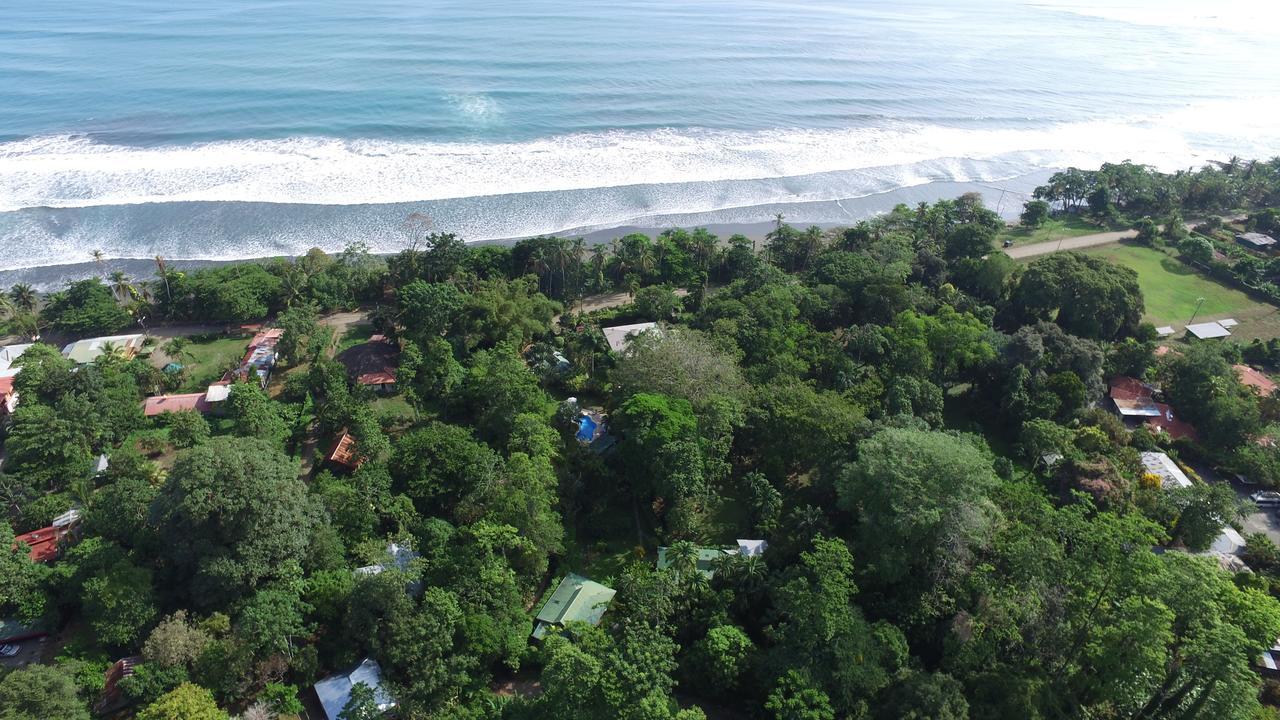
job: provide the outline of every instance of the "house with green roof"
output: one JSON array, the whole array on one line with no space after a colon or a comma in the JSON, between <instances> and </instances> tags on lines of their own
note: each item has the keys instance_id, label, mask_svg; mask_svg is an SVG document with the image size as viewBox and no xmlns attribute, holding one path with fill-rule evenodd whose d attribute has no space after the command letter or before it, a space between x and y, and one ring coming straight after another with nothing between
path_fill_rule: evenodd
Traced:
<instances>
[{"instance_id":1,"label":"house with green roof","mask_svg":"<svg viewBox=\"0 0 1280 720\"><path fill-rule=\"evenodd\" d=\"M589 579L572 573L561 581L536 616L532 637L541 640L553 626L562 628L569 622L584 622L597 626L617 591Z\"/></svg>"},{"instance_id":2,"label":"house with green roof","mask_svg":"<svg viewBox=\"0 0 1280 720\"><path fill-rule=\"evenodd\" d=\"M709 578L714 575L713 564L718 559L738 554L736 549L697 547L695 566L698 572ZM671 566L673 562L671 547L659 547L657 551L657 568L665 569Z\"/></svg>"},{"instance_id":3,"label":"house with green roof","mask_svg":"<svg viewBox=\"0 0 1280 720\"><path fill-rule=\"evenodd\" d=\"M695 547L696 554L695 567L698 572L709 578L714 575L714 562L724 557L739 556L748 557L761 555L768 546L766 540L738 539L736 547ZM669 547L659 547L657 551L657 568L665 569L671 566L674 560Z\"/></svg>"}]
</instances>

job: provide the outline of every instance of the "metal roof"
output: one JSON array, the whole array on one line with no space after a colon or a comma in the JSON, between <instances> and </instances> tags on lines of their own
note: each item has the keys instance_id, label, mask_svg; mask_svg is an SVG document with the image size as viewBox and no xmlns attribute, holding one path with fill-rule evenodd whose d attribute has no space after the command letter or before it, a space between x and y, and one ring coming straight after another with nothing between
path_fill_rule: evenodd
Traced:
<instances>
[{"instance_id":1,"label":"metal roof","mask_svg":"<svg viewBox=\"0 0 1280 720\"><path fill-rule=\"evenodd\" d=\"M622 352L629 345L631 337L650 330L657 331L657 322L647 322L603 328L600 328L613 352Z\"/></svg>"},{"instance_id":2,"label":"metal roof","mask_svg":"<svg viewBox=\"0 0 1280 720\"><path fill-rule=\"evenodd\" d=\"M1196 337L1202 339L1210 339L1226 337L1231 335L1231 332L1219 322L1206 322L1187 326L1187 331Z\"/></svg>"},{"instance_id":3,"label":"metal roof","mask_svg":"<svg viewBox=\"0 0 1280 720\"><path fill-rule=\"evenodd\" d=\"M374 698L379 710L387 710L397 705L394 699L382 684L382 676L380 667L376 661L366 658L350 672L328 676L315 684L314 688L326 715L331 720L337 720L350 699L352 687L358 683L363 683L374 690Z\"/></svg>"},{"instance_id":4,"label":"metal roof","mask_svg":"<svg viewBox=\"0 0 1280 720\"><path fill-rule=\"evenodd\" d=\"M1191 487L1192 482L1186 475L1167 454L1159 452L1141 452L1141 461L1148 471L1162 479L1162 487L1167 489L1171 486L1184 487Z\"/></svg>"},{"instance_id":5,"label":"metal roof","mask_svg":"<svg viewBox=\"0 0 1280 720\"><path fill-rule=\"evenodd\" d=\"M563 626L567 623L577 621L598 625L616 591L590 579L571 573L562 580L537 615L532 636L541 640L552 626Z\"/></svg>"}]
</instances>

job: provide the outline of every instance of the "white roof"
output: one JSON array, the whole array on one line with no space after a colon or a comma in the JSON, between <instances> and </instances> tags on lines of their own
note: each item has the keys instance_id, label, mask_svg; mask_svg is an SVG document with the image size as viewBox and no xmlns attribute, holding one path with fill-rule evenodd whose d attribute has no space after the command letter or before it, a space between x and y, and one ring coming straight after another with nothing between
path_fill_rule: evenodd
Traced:
<instances>
[{"instance_id":1,"label":"white roof","mask_svg":"<svg viewBox=\"0 0 1280 720\"><path fill-rule=\"evenodd\" d=\"M1175 329L1171 326L1162 326L1156 328L1157 334L1162 337L1166 337L1175 334Z\"/></svg>"},{"instance_id":2,"label":"white roof","mask_svg":"<svg viewBox=\"0 0 1280 720\"><path fill-rule=\"evenodd\" d=\"M145 338L143 334L129 334L131 335L110 336L86 339L71 343L64 347L62 354L68 358L78 363L85 364L90 363L102 354L104 345L109 343L116 346L136 349L141 346Z\"/></svg>"},{"instance_id":3,"label":"white roof","mask_svg":"<svg viewBox=\"0 0 1280 720\"><path fill-rule=\"evenodd\" d=\"M740 556L760 556L768 547L767 541L763 540L741 539L736 539Z\"/></svg>"},{"instance_id":4,"label":"white roof","mask_svg":"<svg viewBox=\"0 0 1280 720\"><path fill-rule=\"evenodd\" d=\"M1231 335L1230 331L1219 322L1207 322L1187 326L1187 331L1196 337L1202 339L1208 339L1226 337Z\"/></svg>"},{"instance_id":5,"label":"white roof","mask_svg":"<svg viewBox=\"0 0 1280 720\"><path fill-rule=\"evenodd\" d=\"M205 398L206 402L221 402L228 399L230 391L230 384L215 384L207 387Z\"/></svg>"},{"instance_id":6,"label":"white roof","mask_svg":"<svg viewBox=\"0 0 1280 720\"><path fill-rule=\"evenodd\" d=\"M54 518L50 524L54 527L65 527L75 524L80 518L80 510L73 508Z\"/></svg>"},{"instance_id":7,"label":"white roof","mask_svg":"<svg viewBox=\"0 0 1280 720\"><path fill-rule=\"evenodd\" d=\"M388 546L386 551L392 565L402 571L408 570L410 562L420 556L408 546L392 542ZM364 575L378 575L386 569L386 564L376 564L357 568L354 573Z\"/></svg>"},{"instance_id":8,"label":"white roof","mask_svg":"<svg viewBox=\"0 0 1280 720\"><path fill-rule=\"evenodd\" d=\"M1210 552L1233 555L1245 547L1245 539L1233 528L1226 526L1212 544L1209 549Z\"/></svg>"},{"instance_id":9,"label":"white roof","mask_svg":"<svg viewBox=\"0 0 1280 720\"><path fill-rule=\"evenodd\" d=\"M0 370L9 370L13 363L28 349L33 345L31 343L6 346L0 349Z\"/></svg>"},{"instance_id":10,"label":"white roof","mask_svg":"<svg viewBox=\"0 0 1280 720\"><path fill-rule=\"evenodd\" d=\"M657 322L647 322L603 328L601 330L613 352L622 352L628 346L630 337L649 330L657 329Z\"/></svg>"},{"instance_id":11,"label":"white roof","mask_svg":"<svg viewBox=\"0 0 1280 720\"><path fill-rule=\"evenodd\" d=\"M1280 668L1277 664L1275 657L1270 651L1262 653L1261 660L1264 666L1265 667L1270 670L1276 670Z\"/></svg>"},{"instance_id":12,"label":"white roof","mask_svg":"<svg viewBox=\"0 0 1280 720\"><path fill-rule=\"evenodd\" d=\"M374 690L374 696L379 710L386 710L395 706L395 701L382 684L382 677L380 667L376 661L366 658L354 669L348 673L329 676L316 683L315 690L329 720L336 720L350 699L352 687L358 683L363 683Z\"/></svg>"},{"instance_id":13,"label":"white roof","mask_svg":"<svg viewBox=\"0 0 1280 720\"><path fill-rule=\"evenodd\" d=\"M1141 459L1143 464L1149 472L1161 478L1163 487L1168 488L1172 486L1183 487L1191 487L1192 482L1186 475L1167 454L1159 452L1141 452Z\"/></svg>"},{"instance_id":14,"label":"white roof","mask_svg":"<svg viewBox=\"0 0 1280 720\"><path fill-rule=\"evenodd\" d=\"M1232 318L1228 318L1217 321L1219 325L1225 328L1232 328L1238 325L1238 321Z\"/></svg>"}]
</instances>

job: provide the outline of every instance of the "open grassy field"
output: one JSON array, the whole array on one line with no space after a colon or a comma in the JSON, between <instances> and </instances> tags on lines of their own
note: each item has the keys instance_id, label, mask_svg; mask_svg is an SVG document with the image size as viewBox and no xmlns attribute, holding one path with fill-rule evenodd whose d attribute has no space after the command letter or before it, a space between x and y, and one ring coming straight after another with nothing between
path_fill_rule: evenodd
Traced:
<instances>
[{"instance_id":1,"label":"open grassy field","mask_svg":"<svg viewBox=\"0 0 1280 720\"><path fill-rule=\"evenodd\" d=\"M1020 226L1007 228L998 233L996 243L1001 246L1005 240L1011 240L1014 245L1020 245L1054 241L1064 238L1069 238L1126 228L1095 224L1077 216L1068 216L1063 218L1052 219L1040 228L1031 229Z\"/></svg>"},{"instance_id":2,"label":"open grassy field","mask_svg":"<svg viewBox=\"0 0 1280 720\"><path fill-rule=\"evenodd\" d=\"M1158 250L1131 245L1113 244L1090 249L1086 252L1126 266L1137 272L1146 304L1146 319L1158 325L1173 325L1180 333L1194 313L1196 322L1233 317L1241 323L1234 333L1236 338L1244 341L1253 337L1268 338L1280 336L1280 310L1266 303L1256 301L1240 291L1202 275L1183 263ZM1196 307L1200 298L1205 298L1197 314Z\"/></svg>"},{"instance_id":3,"label":"open grassy field","mask_svg":"<svg viewBox=\"0 0 1280 720\"><path fill-rule=\"evenodd\" d=\"M184 384L183 391L196 392L216 381L243 356L249 340L246 336L220 339L205 342L192 342L188 347L189 356L177 359L185 366L187 380Z\"/></svg>"}]
</instances>

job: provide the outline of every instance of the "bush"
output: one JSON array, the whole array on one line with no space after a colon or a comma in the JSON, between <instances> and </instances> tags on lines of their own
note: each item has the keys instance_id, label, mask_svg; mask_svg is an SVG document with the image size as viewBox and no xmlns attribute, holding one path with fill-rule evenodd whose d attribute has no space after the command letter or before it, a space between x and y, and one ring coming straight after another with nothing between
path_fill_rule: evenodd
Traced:
<instances>
[{"instance_id":1,"label":"bush","mask_svg":"<svg viewBox=\"0 0 1280 720\"><path fill-rule=\"evenodd\" d=\"M1037 228L1043 226L1050 218L1050 207L1048 203L1042 200L1033 200L1024 204L1024 210L1020 216L1020 221L1023 226L1030 228Z\"/></svg>"}]
</instances>

